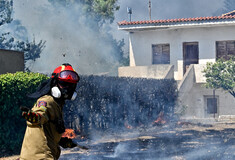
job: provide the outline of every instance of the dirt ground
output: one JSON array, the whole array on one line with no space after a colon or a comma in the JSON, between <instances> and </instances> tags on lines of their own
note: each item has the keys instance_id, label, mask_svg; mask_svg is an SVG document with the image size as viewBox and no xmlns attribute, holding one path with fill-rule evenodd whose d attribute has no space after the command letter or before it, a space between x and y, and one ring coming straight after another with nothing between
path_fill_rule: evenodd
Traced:
<instances>
[{"instance_id":1,"label":"dirt ground","mask_svg":"<svg viewBox=\"0 0 235 160\"><path fill-rule=\"evenodd\" d=\"M210 123L196 123L180 121L179 122L169 123L161 125L153 125L150 127L143 127L128 129L124 131L114 132L102 134L96 134L93 140L79 141L77 138L77 142L88 147L91 149L87 150L77 148L69 149L62 149L60 160L70 160L74 159L91 160L108 160L113 159L118 160L133 159L137 160L148 159L174 160L201 159L216 159L220 160L235 159L235 121ZM1 157L0 160L15 160L20 156L16 155L9 157Z\"/></svg>"}]
</instances>

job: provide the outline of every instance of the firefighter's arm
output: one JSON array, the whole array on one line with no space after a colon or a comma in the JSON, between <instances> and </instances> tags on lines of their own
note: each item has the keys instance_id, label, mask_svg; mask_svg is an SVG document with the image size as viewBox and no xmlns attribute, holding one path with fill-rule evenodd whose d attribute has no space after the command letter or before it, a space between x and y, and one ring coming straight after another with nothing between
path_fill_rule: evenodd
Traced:
<instances>
[{"instance_id":1,"label":"firefighter's arm","mask_svg":"<svg viewBox=\"0 0 235 160\"><path fill-rule=\"evenodd\" d=\"M22 107L20 108L23 112L22 111L22 115L27 121L27 123L29 126L34 125L38 125L43 124L48 121L48 117L46 111L47 113L47 109L46 107L47 103L43 101L44 102L40 101L39 101L30 111L30 109L26 107Z\"/></svg>"}]
</instances>

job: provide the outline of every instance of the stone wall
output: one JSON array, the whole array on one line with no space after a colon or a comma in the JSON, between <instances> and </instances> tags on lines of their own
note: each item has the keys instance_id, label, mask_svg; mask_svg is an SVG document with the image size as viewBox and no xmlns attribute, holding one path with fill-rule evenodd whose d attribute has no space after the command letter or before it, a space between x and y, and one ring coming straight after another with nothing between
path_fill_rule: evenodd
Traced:
<instances>
[{"instance_id":1,"label":"stone wall","mask_svg":"<svg viewBox=\"0 0 235 160\"><path fill-rule=\"evenodd\" d=\"M144 78L162 79L174 79L174 66L172 65L163 64L159 65L143 66L141 66L119 67L118 70L118 76L121 77L127 77Z\"/></svg>"}]
</instances>

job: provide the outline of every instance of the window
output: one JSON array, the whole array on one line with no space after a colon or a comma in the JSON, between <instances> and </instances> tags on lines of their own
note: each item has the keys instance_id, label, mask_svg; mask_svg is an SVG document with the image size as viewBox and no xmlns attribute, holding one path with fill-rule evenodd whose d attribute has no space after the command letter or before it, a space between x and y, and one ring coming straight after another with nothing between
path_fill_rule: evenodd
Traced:
<instances>
[{"instance_id":1,"label":"window","mask_svg":"<svg viewBox=\"0 0 235 160\"><path fill-rule=\"evenodd\" d=\"M154 44L156 45L152 45L152 48L153 62L151 63L156 64L170 64L170 45L168 44Z\"/></svg>"},{"instance_id":2,"label":"window","mask_svg":"<svg viewBox=\"0 0 235 160\"><path fill-rule=\"evenodd\" d=\"M231 55L235 56L235 41L216 41L216 58L217 60L221 58L226 59L224 60L228 60L230 56L233 56Z\"/></svg>"}]
</instances>

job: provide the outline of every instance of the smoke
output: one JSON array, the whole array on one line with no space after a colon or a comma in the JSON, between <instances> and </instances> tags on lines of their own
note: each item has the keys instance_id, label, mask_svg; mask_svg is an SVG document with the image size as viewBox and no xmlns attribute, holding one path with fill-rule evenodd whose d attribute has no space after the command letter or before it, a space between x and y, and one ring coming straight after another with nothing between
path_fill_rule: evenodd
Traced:
<instances>
[{"instance_id":1,"label":"smoke","mask_svg":"<svg viewBox=\"0 0 235 160\"><path fill-rule=\"evenodd\" d=\"M13 37L18 40L20 40L27 41L27 37L28 33L25 27L21 25L20 21L18 20L13 20L12 22L8 24L3 24L5 25L1 26L0 34L9 33L10 33L15 36Z\"/></svg>"},{"instance_id":2,"label":"smoke","mask_svg":"<svg viewBox=\"0 0 235 160\"><path fill-rule=\"evenodd\" d=\"M129 145L124 143L120 143L115 147L114 152L112 155L106 157L112 158L116 158L121 156L121 154L126 152L127 151L129 150L127 149L131 149L127 146Z\"/></svg>"},{"instance_id":3,"label":"smoke","mask_svg":"<svg viewBox=\"0 0 235 160\"><path fill-rule=\"evenodd\" d=\"M36 1L21 0L17 1L14 1L14 19L19 19L26 28L31 35L31 38L35 36L36 40L46 40L46 46L41 55L41 58L32 65L32 71L47 72L51 72L59 65L66 62L72 64L76 71L80 74L103 74L117 70L118 62L115 56L115 51L112 47L109 42L103 41L102 36L91 28L89 24L85 23L87 21L85 16L81 14L81 7L77 4L69 8L58 6L53 6L46 0Z\"/></svg>"},{"instance_id":4,"label":"smoke","mask_svg":"<svg viewBox=\"0 0 235 160\"><path fill-rule=\"evenodd\" d=\"M157 19L164 19L185 18L192 17L211 16L215 14L218 10L224 7L224 0L196 0L198 1L192 0L151 0L151 18L156 20ZM127 20L129 21L129 17L126 10L128 6L132 8L132 19L133 21L144 20L149 20L149 0L137 0L133 1L119 0L120 8L120 9L116 14L116 21Z\"/></svg>"}]
</instances>

